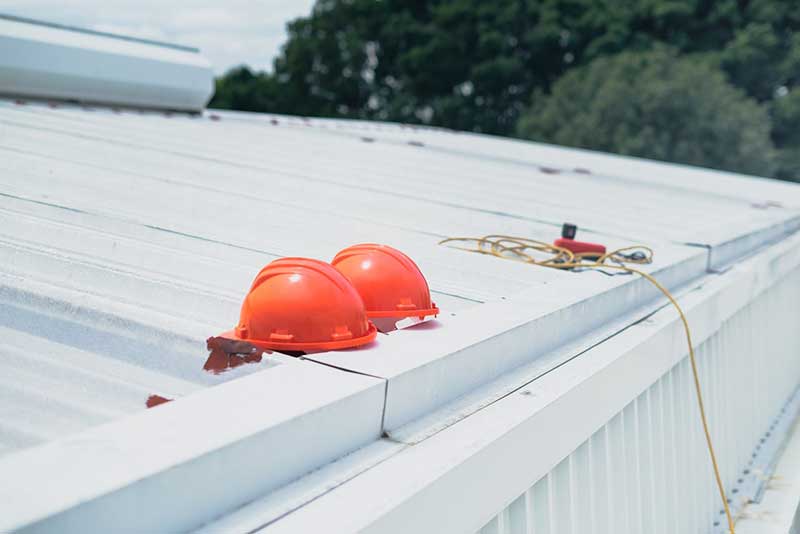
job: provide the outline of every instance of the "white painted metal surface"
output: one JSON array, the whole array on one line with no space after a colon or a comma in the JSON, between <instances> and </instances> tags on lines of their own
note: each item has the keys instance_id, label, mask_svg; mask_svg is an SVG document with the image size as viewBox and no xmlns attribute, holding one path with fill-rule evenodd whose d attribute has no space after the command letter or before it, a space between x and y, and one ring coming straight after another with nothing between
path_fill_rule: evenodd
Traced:
<instances>
[{"instance_id":1,"label":"white painted metal surface","mask_svg":"<svg viewBox=\"0 0 800 534\"><path fill-rule=\"evenodd\" d=\"M0 382L0 478L14 481L0 492L1 529L81 531L91 524L142 531L162 527L240 532L265 528L281 531L379 529L470 532L482 527L617 416L649 390L686 357L676 317L646 282L629 276L558 272L436 245L445 236L502 233L552 240L566 219L587 229L584 237L615 247L643 242L657 250L650 272L683 296L698 341L712 347L731 323L749 342L756 337L742 325L761 326L759 302L797 266L798 187L725 174L437 130L211 111L201 116L0 102L0 349L7 380ZM317 354L300 361L272 357L217 377L203 372L205 338L231 327L252 276L269 260L289 254L329 259L342 247L365 241L384 242L404 250L419 263L444 314L435 321L384 336L364 350ZM768 427L779 387L737 437L755 433L759 416ZM149 392L179 398L173 403L145 412L144 400ZM715 381L720 353L702 346ZM59 479L46 493L39 489L56 471ZM751 255L748 265L722 270ZM798 375L783 374L784 388Z\"/></svg>"},{"instance_id":2,"label":"white painted metal surface","mask_svg":"<svg viewBox=\"0 0 800 534\"><path fill-rule=\"evenodd\" d=\"M213 93L213 74L210 63L194 48L90 31L0 14L0 95L8 95L19 98L38 98L90 103L102 103L121 106L194 111L202 111Z\"/></svg>"},{"instance_id":3,"label":"white painted metal surface","mask_svg":"<svg viewBox=\"0 0 800 534\"><path fill-rule=\"evenodd\" d=\"M384 385L379 379L344 373L307 362L298 361L197 393L181 402L168 403L153 410L39 447L0 458L0 471L5 479L15 483L4 487L0 532L85 532L86 528L106 532L181 532L217 516L220 510L234 509L246 499L275 489L317 466L321 465L379 438ZM324 447L317 442L324 436Z\"/></svg>"},{"instance_id":4,"label":"white painted metal surface","mask_svg":"<svg viewBox=\"0 0 800 534\"><path fill-rule=\"evenodd\" d=\"M682 359L551 470L480 529L480 533L550 533L573 532L608 533L624 532L685 533L728 532L699 422L689 361ZM782 409L793 396L785 415L790 425L800 414L798 379L800 373L800 336L796 332L800 291L800 268L796 270L723 322L718 331L699 345L697 353L707 398L707 410L733 512L738 515L749 501L757 498L762 485L770 478L769 460L757 455L767 445Z\"/></svg>"},{"instance_id":5,"label":"white painted metal surface","mask_svg":"<svg viewBox=\"0 0 800 534\"><path fill-rule=\"evenodd\" d=\"M398 449L391 457L373 461L371 469L327 492L297 512L284 517L274 514L275 504L268 499L211 526L206 532L246 529L274 533L328 530L338 532L531 532L538 533L603 532L712 532L714 521L721 518L708 458L703 444L680 321L669 306L546 374L534 365L519 370L514 378L517 387L473 414L419 442L394 437ZM759 474L750 462L785 403L798 388L800 339L795 332L800 272L800 236L791 241L762 254L722 275L711 275L680 296L695 335L712 431L717 445L723 478L737 509L741 495L731 491ZM357 504L359 514L341 514ZM483 395L490 395L495 386L489 386Z\"/></svg>"}]
</instances>

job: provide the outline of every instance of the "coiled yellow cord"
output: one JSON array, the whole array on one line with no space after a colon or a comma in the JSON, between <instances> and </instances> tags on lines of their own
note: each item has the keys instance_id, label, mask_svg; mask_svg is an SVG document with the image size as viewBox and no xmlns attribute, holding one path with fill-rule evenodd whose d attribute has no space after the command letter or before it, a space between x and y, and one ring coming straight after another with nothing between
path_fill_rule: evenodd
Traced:
<instances>
[{"instance_id":1,"label":"coiled yellow cord","mask_svg":"<svg viewBox=\"0 0 800 534\"><path fill-rule=\"evenodd\" d=\"M599 256L591 253L576 254L565 248L527 238L501 235L488 235L483 237L453 237L442 240L439 244L459 242L476 243L476 248L454 247L476 253L489 254L502 258L558 269L611 269L639 275L655 286L669 301L679 314L685 332L699 411L716 482L726 515L730 534L735 534L735 526L722 480L707 420L692 339L688 321L683 311L671 293L650 274L624 264L643 265L653 263L653 250L643 245L621 248ZM532 252L546 257L539 259L533 257ZM613 264L605 263L612 260Z\"/></svg>"}]
</instances>

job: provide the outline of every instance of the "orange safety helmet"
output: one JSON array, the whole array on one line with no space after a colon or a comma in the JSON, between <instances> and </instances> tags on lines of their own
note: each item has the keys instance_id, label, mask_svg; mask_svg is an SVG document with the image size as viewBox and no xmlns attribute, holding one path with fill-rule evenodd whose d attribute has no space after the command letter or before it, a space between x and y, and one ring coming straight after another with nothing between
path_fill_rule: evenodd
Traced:
<instances>
[{"instance_id":1,"label":"orange safety helmet","mask_svg":"<svg viewBox=\"0 0 800 534\"><path fill-rule=\"evenodd\" d=\"M377 244L359 244L347 248L339 252L332 261L332 265L347 277L362 297L366 307L368 318L387 318L422 317L440 314L439 310L431 300L430 291L425 278L418 267L408 256L389 246Z\"/></svg>"},{"instance_id":2,"label":"orange safety helmet","mask_svg":"<svg viewBox=\"0 0 800 534\"><path fill-rule=\"evenodd\" d=\"M363 345L374 340L377 334L376 327L368 321L363 301L355 289L344 276L330 265L318 260L302 258L283 258L271 262L258 273L242 305L239 323L233 330L223 333L220 337L244 341L262 349L270 350L303 351L335 350Z\"/></svg>"}]
</instances>

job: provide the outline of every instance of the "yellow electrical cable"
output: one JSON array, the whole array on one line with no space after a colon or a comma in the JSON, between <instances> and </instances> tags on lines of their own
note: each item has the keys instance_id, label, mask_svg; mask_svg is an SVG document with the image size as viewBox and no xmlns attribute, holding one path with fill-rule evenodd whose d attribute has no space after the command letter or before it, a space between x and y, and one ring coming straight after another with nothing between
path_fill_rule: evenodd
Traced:
<instances>
[{"instance_id":1,"label":"yellow electrical cable","mask_svg":"<svg viewBox=\"0 0 800 534\"><path fill-rule=\"evenodd\" d=\"M623 264L630 263L643 265L652 263L653 252L651 248L641 245L618 249L599 256L591 253L574 253L570 250L547 243L526 238L501 235L488 235L480 238L464 237L453 237L442 240L439 244L458 242L477 242L477 248L453 247L468 251L493 255L503 259L509 259L557 269L615 269L638 275L650 282L666 297L678 313L683 325L688 345L691 366L699 411L716 482L723 505L728 524L730 534L735 534L735 526L722 480L708 425L691 334L687 318L673 295L650 274ZM538 260L526 252L527 249L553 256L544 260ZM638 256L631 256L626 252L638 252L643 253ZM614 261L615 265L604 263L608 260ZM591 260L587 264L584 259Z\"/></svg>"}]
</instances>

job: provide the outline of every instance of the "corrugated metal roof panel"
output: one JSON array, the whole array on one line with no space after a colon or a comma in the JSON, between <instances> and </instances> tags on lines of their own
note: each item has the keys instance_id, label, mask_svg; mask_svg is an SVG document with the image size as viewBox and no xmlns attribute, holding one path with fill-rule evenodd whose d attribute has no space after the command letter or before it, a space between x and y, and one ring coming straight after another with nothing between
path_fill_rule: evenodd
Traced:
<instances>
[{"instance_id":1,"label":"corrugated metal roof panel","mask_svg":"<svg viewBox=\"0 0 800 534\"><path fill-rule=\"evenodd\" d=\"M638 238L659 244L660 259L676 243L690 242L717 245L788 219L788 209L754 209L746 201L719 194L696 194L684 188L591 174L543 171L539 167L559 168L555 161L528 163L500 158L496 152L505 142L462 134L388 126L372 134L379 141L368 143L350 133L359 123L336 122L337 128L323 128L328 122L279 119L276 124L251 114L213 112L219 120L155 113L117 113L101 109L61 108L5 102L0 108L2 132L0 167L0 245L5 251L4 276L73 291L106 313L121 315L198 340L229 327L236 318L244 290L259 267L278 256L303 255L329 260L342 247L360 241L384 241L405 250L420 264L443 311L452 312L503 299L570 275L439 247L435 242L447 236L501 233L551 239L563 220L573 220L611 245L628 245ZM423 147L397 143L426 136ZM193 380L209 383L198 369ZM202 358L202 345L198 344L195 358ZM476 147L464 151L461 142ZM688 249L686 257L702 253Z\"/></svg>"},{"instance_id":2,"label":"corrugated metal roof panel","mask_svg":"<svg viewBox=\"0 0 800 534\"><path fill-rule=\"evenodd\" d=\"M343 438L314 458L330 458L346 453L382 431L395 431L477 387L576 339L599 341L594 330L615 331L653 307L656 292L635 277L578 276L439 246L437 241L451 235L515 234L550 241L566 219L581 226L584 237L616 247L643 242L656 250L656 262L647 268L675 288L796 229L800 213L794 186L768 183L755 189L756 179L440 130L215 112L200 117L146 112L138 113L0 101L0 323L2 362L0 448L10 466L17 450L54 439L41 453L56 457L82 429L117 420L91 432L99 448L106 432L126 432L126 419L154 432L166 432L169 417L140 413L149 394L180 397L181 415L221 401L239 390L233 385L257 383L230 380L274 365L295 382L263 393L264 408L295 422L296 438L309 439L315 414L295 412L288 398L302 398L304 385L321 380L314 361L293 362L274 357L215 376L203 371L205 338L233 326L242 298L257 270L274 258L293 254L329 260L339 249L357 242L384 242L404 250L419 263L443 312L436 324L390 334L364 350L321 354L308 358L378 377L361 385L339 370L322 373L332 386L329 402L345 411L344 395L357 395L360 411L383 414L383 421L353 422L353 440ZM258 448L261 438L201 418L186 422L199 437L205 424L214 431L191 449L211 459L218 439L232 447L240 440ZM148 455L121 478L170 476L154 445L142 444ZM106 494L116 482L110 479L82 489L85 500ZM228 500L253 498L270 485L255 483ZM285 475L286 480L320 466L309 460ZM215 460L208 459L198 477L214 477ZM174 524L195 524L175 511ZM675 185L652 176L675 176ZM785 205L766 202L776 193ZM229 380L226 388L207 388Z\"/></svg>"}]
</instances>

